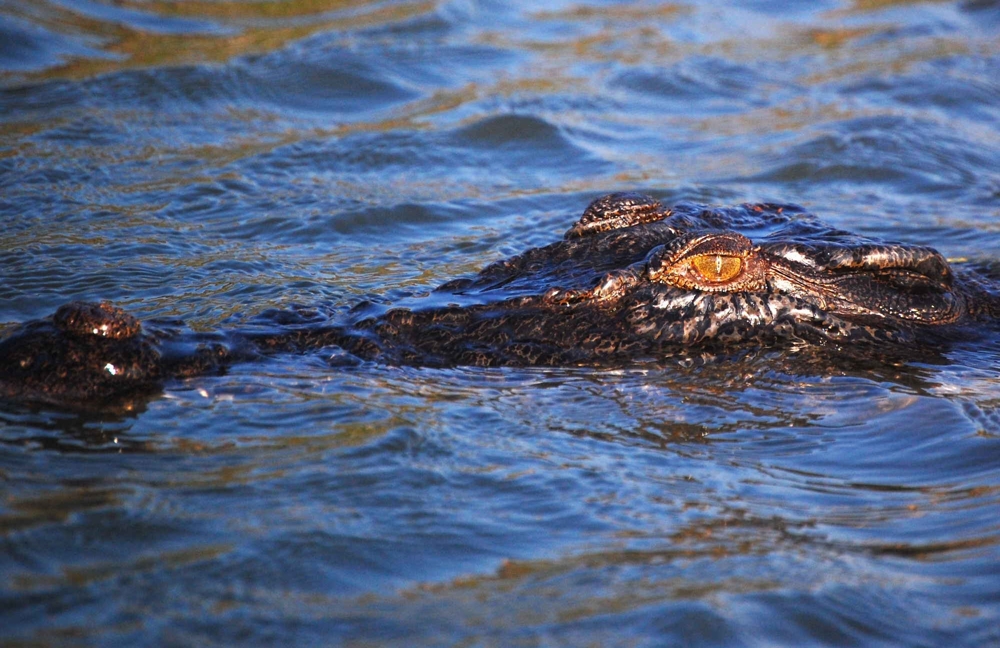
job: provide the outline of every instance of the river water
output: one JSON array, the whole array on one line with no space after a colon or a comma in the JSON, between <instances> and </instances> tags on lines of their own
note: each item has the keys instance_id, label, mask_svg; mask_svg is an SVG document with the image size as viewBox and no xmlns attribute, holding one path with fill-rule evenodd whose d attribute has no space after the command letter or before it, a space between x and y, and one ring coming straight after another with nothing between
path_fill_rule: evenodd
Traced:
<instances>
[{"instance_id":1,"label":"river water","mask_svg":"<svg viewBox=\"0 0 1000 648\"><path fill-rule=\"evenodd\" d=\"M990 335L916 363L882 359L832 370L789 361L790 350L762 350L730 362L552 369L434 369L336 365L322 353L283 356L235 367L225 375L171 382L163 393L126 411L82 414L6 405L0 415L0 644L623 646L980 646L1000 644L1000 342ZM803 204L830 224L868 235L935 246L952 260L987 263L1000 257L1000 3L983 0L960 2L746 0L742 2L238 0L0 0L0 329L49 314L66 301L110 299L142 317L183 317L195 330L235 327L265 309L300 304L348 305L364 298L401 299L562 234L593 197L611 190L644 190L668 203L773 200Z\"/></svg>"}]
</instances>

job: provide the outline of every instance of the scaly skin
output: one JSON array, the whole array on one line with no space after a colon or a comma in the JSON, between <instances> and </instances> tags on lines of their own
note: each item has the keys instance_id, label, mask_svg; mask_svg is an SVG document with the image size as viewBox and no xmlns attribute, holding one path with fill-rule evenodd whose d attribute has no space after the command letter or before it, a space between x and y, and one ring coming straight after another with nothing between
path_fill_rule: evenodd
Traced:
<instances>
[{"instance_id":1,"label":"scaly skin","mask_svg":"<svg viewBox=\"0 0 1000 648\"><path fill-rule=\"evenodd\" d=\"M814 345L910 345L940 338L943 332L1000 316L1000 303L995 286L971 276L957 275L940 254L927 247L874 241L824 226L797 207L765 204L713 209L683 204L668 210L640 194L613 194L594 201L562 240L489 266L474 277L446 283L425 299L429 302L364 318L362 308L342 323L284 320L268 332L239 331L196 335L177 323L149 322L145 325L113 305L73 302L45 320L26 323L0 343L0 397L74 407L157 391L167 379L222 372L231 364L268 354L337 347L363 360L416 365L608 365L655 358L699 348L728 348L738 344L772 344L784 341Z\"/></svg>"}]
</instances>

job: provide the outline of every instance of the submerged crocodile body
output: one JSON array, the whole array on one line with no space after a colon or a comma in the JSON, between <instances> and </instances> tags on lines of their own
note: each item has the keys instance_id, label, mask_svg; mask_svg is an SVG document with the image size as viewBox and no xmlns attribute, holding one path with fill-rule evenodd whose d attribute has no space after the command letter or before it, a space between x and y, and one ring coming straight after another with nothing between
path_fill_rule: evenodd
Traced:
<instances>
[{"instance_id":1,"label":"submerged crocodile body","mask_svg":"<svg viewBox=\"0 0 1000 648\"><path fill-rule=\"evenodd\" d=\"M231 364L271 353L333 348L362 360L418 365L606 365L661 357L695 348L727 348L744 343L824 345L833 349L859 345L918 345L951 331L1000 317L1000 299L995 288L971 275L958 274L936 250L921 246L880 242L830 228L795 206L763 204L714 209L686 203L667 209L645 195L622 193L596 199L561 240L489 266L474 277L448 282L409 307L378 311L374 305L358 305L343 322L285 312L273 315L267 328L209 334L194 334L178 322L152 321L145 324L113 305L77 302L61 307L52 317L24 324L0 343L0 398L75 405L157 390L167 379L219 372Z\"/></svg>"}]
</instances>

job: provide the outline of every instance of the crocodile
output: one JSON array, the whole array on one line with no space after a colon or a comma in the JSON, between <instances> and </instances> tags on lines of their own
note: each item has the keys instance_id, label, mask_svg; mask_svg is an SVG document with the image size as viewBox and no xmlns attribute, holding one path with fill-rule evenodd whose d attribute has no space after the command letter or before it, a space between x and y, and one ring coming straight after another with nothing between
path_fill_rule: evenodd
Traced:
<instances>
[{"instance_id":1,"label":"crocodile","mask_svg":"<svg viewBox=\"0 0 1000 648\"><path fill-rule=\"evenodd\" d=\"M616 193L596 198L560 240L488 266L475 276L456 279L394 308L363 301L337 320L310 311L271 311L245 330L196 333L177 320L142 321L109 302L72 302L58 309L52 316L20 325L0 342L0 399L82 406L161 389L167 380L224 372L230 365L278 353L323 350L361 362L427 366L570 365L607 366L646 361L704 349L730 349L744 345L825 347L831 351L862 348L910 348L939 343L946 332L973 330L1000 317L1000 296L995 285L970 271L955 269L938 251L926 246L874 240L825 225L799 206L767 203L720 207L683 203L668 208L643 193Z\"/></svg>"}]
</instances>

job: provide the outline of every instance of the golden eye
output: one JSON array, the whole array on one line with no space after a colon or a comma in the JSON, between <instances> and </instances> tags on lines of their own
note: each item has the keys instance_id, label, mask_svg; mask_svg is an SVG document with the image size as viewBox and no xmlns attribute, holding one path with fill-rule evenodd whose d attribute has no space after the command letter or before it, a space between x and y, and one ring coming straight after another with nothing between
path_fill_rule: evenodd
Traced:
<instances>
[{"instance_id":1,"label":"golden eye","mask_svg":"<svg viewBox=\"0 0 1000 648\"><path fill-rule=\"evenodd\" d=\"M722 283L730 281L740 274L743 265L740 257L714 254L697 255L691 259L691 266L705 281L713 283Z\"/></svg>"}]
</instances>

